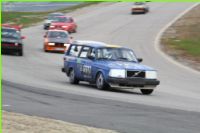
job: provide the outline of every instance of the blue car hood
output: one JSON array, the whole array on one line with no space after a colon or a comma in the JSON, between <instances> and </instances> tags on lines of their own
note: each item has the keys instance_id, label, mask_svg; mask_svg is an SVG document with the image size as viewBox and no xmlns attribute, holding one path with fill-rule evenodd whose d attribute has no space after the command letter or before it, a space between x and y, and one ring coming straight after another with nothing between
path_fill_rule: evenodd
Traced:
<instances>
[{"instance_id":1,"label":"blue car hood","mask_svg":"<svg viewBox=\"0 0 200 133\"><path fill-rule=\"evenodd\" d=\"M132 62L117 61L98 61L98 63L104 66L109 68L110 69L120 69L135 70L154 70L154 69L148 66L143 65L138 63Z\"/></svg>"}]
</instances>

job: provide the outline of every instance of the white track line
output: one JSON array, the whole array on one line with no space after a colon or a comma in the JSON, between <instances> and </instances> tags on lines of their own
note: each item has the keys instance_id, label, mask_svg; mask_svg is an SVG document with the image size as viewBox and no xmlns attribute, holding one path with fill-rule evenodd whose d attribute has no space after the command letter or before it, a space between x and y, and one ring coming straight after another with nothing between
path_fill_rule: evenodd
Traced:
<instances>
[{"instance_id":1,"label":"white track line","mask_svg":"<svg viewBox=\"0 0 200 133\"><path fill-rule=\"evenodd\" d=\"M5 104L1 106L5 107L10 107L12 105Z\"/></svg>"},{"instance_id":2,"label":"white track line","mask_svg":"<svg viewBox=\"0 0 200 133\"><path fill-rule=\"evenodd\" d=\"M197 3L193 5L180 14L166 25L166 27L165 25L157 35L155 41L155 46L154 44L155 49L159 54L172 63L191 72L197 74L199 74L200 76L200 72L191 68L188 66L186 66L177 61L173 59L168 55L162 51L161 52L160 45L160 40L164 32L174 23L180 18L188 12L193 8L200 4L200 3Z\"/></svg>"}]
</instances>

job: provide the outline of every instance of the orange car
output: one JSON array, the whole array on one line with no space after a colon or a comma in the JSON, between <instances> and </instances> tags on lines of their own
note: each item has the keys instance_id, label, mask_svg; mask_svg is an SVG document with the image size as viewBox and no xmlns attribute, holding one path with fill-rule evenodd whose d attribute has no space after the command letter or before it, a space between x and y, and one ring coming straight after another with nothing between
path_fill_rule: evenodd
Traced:
<instances>
[{"instance_id":1,"label":"orange car","mask_svg":"<svg viewBox=\"0 0 200 133\"><path fill-rule=\"evenodd\" d=\"M63 30L48 30L44 36L44 51L47 52L53 51L56 52L62 52L64 53L68 48L71 42L71 38L72 40L71 36L70 38L68 32Z\"/></svg>"}]
</instances>

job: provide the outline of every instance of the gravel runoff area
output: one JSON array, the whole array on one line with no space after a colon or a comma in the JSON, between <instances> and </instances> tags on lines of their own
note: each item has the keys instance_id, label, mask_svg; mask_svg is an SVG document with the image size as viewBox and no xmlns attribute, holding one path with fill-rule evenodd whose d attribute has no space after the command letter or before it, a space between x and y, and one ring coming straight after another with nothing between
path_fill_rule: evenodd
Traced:
<instances>
[{"instance_id":1,"label":"gravel runoff area","mask_svg":"<svg viewBox=\"0 0 200 133\"><path fill-rule=\"evenodd\" d=\"M168 28L164 33L161 39L161 48L163 51L174 59L181 63L190 67L198 71L200 71L200 3L184 15Z\"/></svg>"},{"instance_id":2,"label":"gravel runoff area","mask_svg":"<svg viewBox=\"0 0 200 133\"><path fill-rule=\"evenodd\" d=\"M71 123L65 122L59 120L55 120L47 118L45 118L34 116L30 116L17 113L8 112L6 111L2 111L3 116L2 119L3 124L2 127L2 132L5 133L118 133L118 132L110 130L96 128L90 127L85 126Z\"/></svg>"}]
</instances>

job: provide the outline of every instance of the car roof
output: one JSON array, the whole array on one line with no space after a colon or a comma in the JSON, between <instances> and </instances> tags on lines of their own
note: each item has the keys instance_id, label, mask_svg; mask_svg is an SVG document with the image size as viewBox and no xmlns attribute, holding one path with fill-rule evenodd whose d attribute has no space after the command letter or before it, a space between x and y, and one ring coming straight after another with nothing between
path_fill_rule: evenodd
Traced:
<instances>
[{"instance_id":1,"label":"car roof","mask_svg":"<svg viewBox=\"0 0 200 133\"><path fill-rule=\"evenodd\" d=\"M122 48L122 46L116 45L112 45L102 42L87 40L76 40L72 42L72 44L81 45L93 47L95 48L108 47Z\"/></svg>"},{"instance_id":2,"label":"car roof","mask_svg":"<svg viewBox=\"0 0 200 133\"><path fill-rule=\"evenodd\" d=\"M20 31L22 27L22 25L14 25L6 23L0 25L3 27L6 27L12 29L14 29Z\"/></svg>"},{"instance_id":3,"label":"car roof","mask_svg":"<svg viewBox=\"0 0 200 133\"><path fill-rule=\"evenodd\" d=\"M135 2L134 5L145 5L145 2Z\"/></svg>"},{"instance_id":4,"label":"car roof","mask_svg":"<svg viewBox=\"0 0 200 133\"><path fill-rule=\"evenodd\" d=\"M17 29L9 27L4 27L3 25L2 29L6 29L10 30L19 31Z\"/></svg>"}]
</instances>

